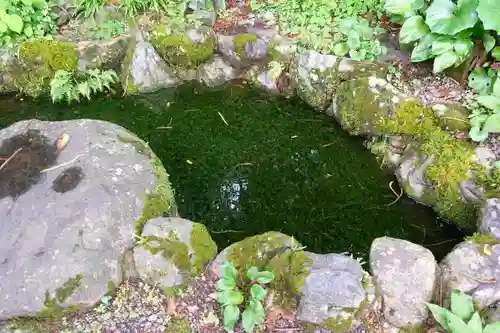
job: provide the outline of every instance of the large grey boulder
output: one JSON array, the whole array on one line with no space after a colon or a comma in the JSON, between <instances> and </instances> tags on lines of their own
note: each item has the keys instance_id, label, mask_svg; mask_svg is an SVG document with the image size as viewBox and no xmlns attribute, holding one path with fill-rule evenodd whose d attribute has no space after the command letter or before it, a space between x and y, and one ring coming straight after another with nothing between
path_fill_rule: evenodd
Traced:
<instances>
[{"instance_id":1,"label":"large grey boulder","mask_svg":"<svg viewBox=\"0 0 500 333\"><path fill-rule=\"evenodd\" d=\"M429 250L408 241L387 237L382 237L374 240L370 250L370 265L374 283L382 299L384 317L387 322L399 328L412 327L422 324L427 317L426 302L430 302L437 282L438 266L433 255Z\"/></svg>"},{"instance_id":2,"label":"large grey boulder","mask_svg":"<svg viewBox=\"0 0 500 333\"><path fill-rule=\"evenodd\" d=\"M480 308L484 308L495 304L500 301L500 285L496 282L500 280L500 245L481 243L477 243L472 240L459 243L443 260L440 264L444 286L443 290L449 292L452 288L460 290L472 296Z\"/></svg>"},{"instance_id":3,"label":"large grey boulder","mask_svg":"<svg viewBox=\"0 0 500 333\"><path fill-rule=\"evenodd\" d=\"M302 295L297 313L297 318L302 321L323 325L327 327L336 327L341 332L349 331L358 324L363 314L375 297L375 290L371 286L371 280L369 276L362 268L358 261L345 255L331 253L322 255L306 252L307 257L311 260L310 274L305 279L305 283L301 290Z\"/></svg>"},{"instance_id":4,"label":"large grey boulder","mask_svg":"<svg viewBox=\"0 0 500 333\"><path fill-rule=\"evenodd\" d=\"M133 252L135 267L140 278L152 284L162 288L177 286L183 284L187 278L195 276L204 271L205 267L217 254L217 247L204 225L180 218L160 218L149 220L145 225L141 237L140 245L135 246Z\"/></svg>"},{"instance_id":5,"label":"large grey boulder","mask_svg":"<svg viewBox=\"0 0 500 333\"><path fill-rule=\"evenodd\" d=\"M175 206L167 174L161 163L145 142L121 127L104 121L82 120L55 122L30 120L17 123L0 131L0 156L12 157L9 161L0 160L0 277L0 320L16 316L36 314L55 305L64 307L72 305L90 306L96 303L108 290L109 285L117 285L122 282L122 261L125 251L134 245L134 233L147 219L164 213L175 214ZM54 143L61 134L69 134L69 141L66 147L59 152Z\"/></svg>"}]
</instances>

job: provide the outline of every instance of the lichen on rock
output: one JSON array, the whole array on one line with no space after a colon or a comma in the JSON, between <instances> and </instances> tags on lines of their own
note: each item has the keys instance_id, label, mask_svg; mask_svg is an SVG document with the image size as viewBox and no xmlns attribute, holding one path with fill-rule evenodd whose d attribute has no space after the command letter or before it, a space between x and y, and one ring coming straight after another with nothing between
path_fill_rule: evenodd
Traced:
<instances>
[{"instance_id":1,"label":"lichen on rock","mask_svg":"<svg viewBox=\"0 0 500 333\"><path fill-rule=\"evenodd\" d=\"M142 233L139 237L140 240L133 250L134 262L138 273L141 278L164 289L182 285L190 278L198 275L204 271L205 267L215 256L217 252L217 246L211 238L204 225L180 218L155 218L146 223Z\"/></svg>"}]
</instances>

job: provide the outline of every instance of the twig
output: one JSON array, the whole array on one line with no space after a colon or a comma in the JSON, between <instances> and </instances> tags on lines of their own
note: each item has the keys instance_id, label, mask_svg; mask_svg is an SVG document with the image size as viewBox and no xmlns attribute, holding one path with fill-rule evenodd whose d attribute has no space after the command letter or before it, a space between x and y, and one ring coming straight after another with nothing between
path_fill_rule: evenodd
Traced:
<instances>
[{"instance_id":1,"label":"twig","mask_svg":"<svg viewBox=\"0 0 500 333\"><path fill-rule=\"evenodd\" d=\"M8 158L0 165L0 170L2 170L13 157L22 150L22 146L21 148L19 148Z\"/></svg>"},{"instance_id":2,"label":"twig","mask_svg":"<svg viewBox=\"0 0 500 333\"><path fill-rule=\"evenodd\" d=\"M456 241L458 240L456 239L450 239L442 241L435 243L427 244L423 244L424 247L431 247L441 245L449 242Z\"/></svg>"},{"instance_id":3,"label":"twig","mask_svg":"<svg viewBox=\"0 0 500 333\"><path fill-rule=\"evenodd\" d=\"M327 147L336 143L336 141L332 141L334 142L327 143L322 145L322 147Z\"/></svg>"},{"instance_id":4,"label":"twig","mask_svg":"<svg viewBox=\"0 0 500 333\"><path fill-rule=\"evenodd\" d=\"M404 192L402 188L400 194L397 194L395 190L392 187L394 181L392 181L389 183L389 187L392 192L396 195L396 199L392 202L388 204L384 205L386 206L390 206L394 204L403 196Z\"/></svg>"},{"instance_id":5,"label":"twig","mask_svg":"<svg viewBox=\"0 0 500 333\"><path fill-rule=\"evenodd\" d=\"M275 328L272 330L276 332L289 331L299 331L303 329L299 327L288 327L286 328Z\"/></svg>"},{"instance_id":6,"label":"twig","mask_svg":"<svg viewBox=\"0 0 500 333\"><path fill-rule=\"evenodd\" d=\"M171 129L174 127L170 126L161 126L159 127L155 128L157 129Z\"/></svg>"},{"instance_id":7,"label":"twig","mask_svg":"<svg viewBox=\"0 0 500 333\"><path fill-rule=\"evenodd\" d=\"M210 230L210 233L218 234L227 233L240 233L245 231L237 230L220 230L216 231L218 230L213 231L215 230Z\"/></svg>"},{"instance_id":8,"label":"twig","mask_svg":"<svg viewBox=\"0 0 500 333\"><path fill-rule=\"evenodd\" d=\"M69 161L55 166L53 167L41 170L40 173L42 173L54 170L72 163L76 161L79 157L83 156L83 154L80 154L76 156L76 157Z\"/></svg>"},{"instance_id":9,"label":"twig","mask_svg":"<svg viewBox=\"0 0 500 333\"><path fill-rule=\"evenodd\" d=\"M223 121L226 125L230 125L229 124L225 119L223 115L219 112L218 113L219 115Z\"/></svg>"}]
</instances>

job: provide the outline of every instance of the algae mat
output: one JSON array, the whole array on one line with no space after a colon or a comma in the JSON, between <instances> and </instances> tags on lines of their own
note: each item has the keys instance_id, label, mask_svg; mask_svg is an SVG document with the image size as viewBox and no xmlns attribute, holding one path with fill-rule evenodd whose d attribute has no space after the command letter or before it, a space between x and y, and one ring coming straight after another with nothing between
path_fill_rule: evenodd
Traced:
<instances>
[{"instance_id":1,"label":"algae mat","mask_svg":"<svg viewBox=\"0 0 500 333\"><path fill-rule=\"evenodd\" d=\"M124 126L145 140L162 160L171 177L180 216L206 224L220 248L248 236L274 230L294 236L311 251L322 253L348 251L355 254L367 253L373 238L386 235L407 239L430 248L440 260L463 236L452 227L444 224L438 220L432 210L405 198L392 205L395 197L389 187L392 177L383 171L373 155L364 148L361 139L350 137L339 128L332 118L314 112L300 101L271 97L262 92L232 84L217 90L211 90L195 85L187 85L175 90L164 90L153 94L120 98L105 97L75 105L54 105L47 101L28 101L18 102L11 99L0 100L0 126L4 127L16 121L25 119L60 120L87 118L106 120Z\"/></svg>"}]
</instances>

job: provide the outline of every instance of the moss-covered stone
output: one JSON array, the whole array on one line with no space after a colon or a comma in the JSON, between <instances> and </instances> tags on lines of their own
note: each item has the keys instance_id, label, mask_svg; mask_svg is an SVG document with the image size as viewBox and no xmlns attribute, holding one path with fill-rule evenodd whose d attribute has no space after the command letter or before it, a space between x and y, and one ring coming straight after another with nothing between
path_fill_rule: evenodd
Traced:
<instances>
[{"instance_id":1,"label":"moss-covered stone","mask_svg":"<svg viewBox=\"0 0 500 333\"><path fill-rule=\"evenodd\" d=\"M216 46L216 38L212 35L206 36L203 42L197 43L193 42L187 35L167 35L160 29L157 30L152 41L153 46L161 57L170 65L174 67L178 67L184 69L192 69L197 67L212 57Z\"/></svg>"},{"instance_id":2,"label":"moss-covered stone","mask_svg":"<svg viewBox=\"0 0 500 333\"><path fill-rule=\"evenodd\" d=\"M154 255L160 253L167 259L171 260L177 268L183 271L187 272L191 270L191 267L189 255L189 248L186 243L183 242L175 232L171 231L168 235L164 237L152 236L145 236L143 237L145 241L142 245L146 249Z\"/></svg>"},{"instance_id":3,"label":"moss-covered stone","mask_svg":"<svg viewBox=\"0 0 500 333\"><path fill-rule=\"evenodd\" d=\"M470 127L468 116L469 112L464 106L460 105L451 105L437 104L432 107L436 114L439 124L443 130L454 132L463 131L468 131Z\"/></svg>"},{"instance_id":4,"label":"moss-covered stone","mask_svg":"<svg viewBox=\"0 0 500 333\"><path fill-rule=\"evenodd\" d=\"M312 262L306 255L304 251L298 249L299 244L290 237L277 232L268 232L263 234L247 238L229 247L228 255L227 259L234 265L243 276L250 267L255 266L262 270L272 271L275 275L275 279L269 284L275 293L274 303L286 308L290 308L294 306L295 298L301 295L301 290L304 285L305 279L310 273L309 268Z\"/></svg>"},{"instance_id":5,"label":"moss-covered stone","mask_svg":"<svg viewBox=\"0 0 500 333\"><path fill-rule=\"evenodd\" d=\"M236 53L240 58L244 58L246 57L246 53L245 48L248 43L252 43L257 41L257 35L250 33L241 33L243 34L239 34L234 37L234 49Z\"/></svg>"},{"instance_id":6,"label":"moss-covered stone","mask_svg":"<svg viewBox=\"0 0 500 333\"><path fill-rule=\"evenodd\" d=\"M177 317L173 317L168 324L165 330L165 333L190 333L191 331L191 327L190 329L189 323L186 319Z\"/></svg>"},{"instance_id":7,"label":"moss-covered stone","mask_svg":"<svg viewBox=\"0 0 500 333\"><path fill-rule=\"evenodd\" d=\"M217 252L217 246L211 237L208 231L204 225L199 223L195 223L192 227L190 238L191 238L191 246L193 251L192 268L192 274L197 275L203 271L208 263L216 256Z\"/></svg>"},{"instance_id":8,"label":"moss-covered stone","mask_svg":"<svg viewBox=\"0 0 500 333\"><path fill-rule=\"evenodd\" d=\"M37 97L46 90L52 78L57 70L76 71L78 63L78 56L75 43L50 40L35 40L23 42L19 47L19 61L21 62L12 68L13 84L20 92L33 97Z\"/></svg>"},{"instance_id":9,"label":"moss-covered stone","mask_svg":"<svg viewBox=\"0 0 500 333\"><path fill-rule=\"evenodd\" d=\"M151 219L167 214L171 216L177 216L177 211L173 191L170 184L169 177L161 161L146 143L130 133L124 131L117 134L118 139L124 143L132 144L138 153L147 155L151 160L153 171L154 171L156 186L155 190L146 195L142 216L137 221L135 231L136 235L141 235L145 223Z\"/></svg>"}]
</instances>

